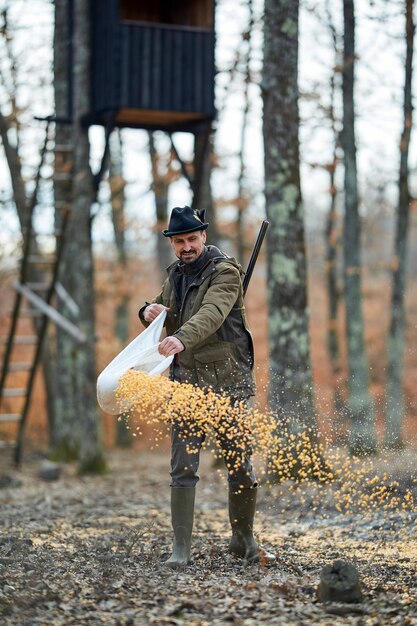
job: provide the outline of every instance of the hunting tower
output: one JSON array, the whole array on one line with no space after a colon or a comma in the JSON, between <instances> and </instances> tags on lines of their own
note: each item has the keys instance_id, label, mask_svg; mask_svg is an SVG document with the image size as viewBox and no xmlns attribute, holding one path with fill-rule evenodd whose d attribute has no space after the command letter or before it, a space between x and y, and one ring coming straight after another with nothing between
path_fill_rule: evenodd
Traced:
<instances>
[{"instance_id":1,"label":"hunting tower","mask_svg":"<svg viewBox=\"0 0 417 626\"><path fill-rule=\"evenodd\" d=\"M197 133L206 130L214 116L214 0L91 0L91 109L88 122L92 124L104 124L171 131L189 131Z\"/></svg>"}]
</instances>

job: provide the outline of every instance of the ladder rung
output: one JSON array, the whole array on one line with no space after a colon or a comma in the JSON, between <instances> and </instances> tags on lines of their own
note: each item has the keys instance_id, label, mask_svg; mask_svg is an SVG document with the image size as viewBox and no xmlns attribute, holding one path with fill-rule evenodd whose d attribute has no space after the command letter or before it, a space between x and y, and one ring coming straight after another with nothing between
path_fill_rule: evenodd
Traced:
<instances>
[{"instance_id":1,"label":"ladder rung","mask_svg":"<svg viewBox=\"0 0 417 626\"><path fill-rule=\"evenodd\" d=\"M36 310L37 309L32 309L24 307L19 308L19 316L22 317L37 317L41 315L43 314L41 312ZM11 317L13 312L13 311L8 311L6 316Z\"/></svg>"},{"instance_id":2,"label":"ladder rung","mask_svg":"<svg viewBox=\"0 0 417 626\"><path fill-rule=\"evenodd\" d=\"M28 283L24 283L24 285L33 291L45 291L49 289L50 285L46 283L38 282L26 282Z\"/></svg>"},{"instance_id":3,"label":"ladder rung","mask_svg":"<svg viewBox=\"0 0 417 626\"><path fill-rule=\"evenodd\" d=\"M21 316L28 317L38 317L42 315L42 312L38 310L34 309L26 308L21 308L20 313Z\"/></svg>"},{"instance_id":4,"label":"ladder rung","mask_svg":"<svg viewBox=\"0 0 417 626\"><path fill-rule=\"evenodd\" d=\"M0 420L1 422L12 421L18 421L21 419L21 415L16 413L8 413L10 414L5 413L4 414L0 414Z\"/></svg>"},{"instance_id":5,"label":"ladder rung","mask_svg":"<svg viewBox=\"0 0 417 626\"><path fill-rule=\"evenodd\" d=\"M9 371L11 372L24 371L30 371L32 368L32 364L26 363L14 362L9 364Z\"/></svg>"},{"instance_id":6,"label":"ladder rung","mask_svg":"<svg viewBox=\"0 0 417 626\"><path fill-rule=\"evenodd\" d=\"M32 304L38 308L59 327L64 330L74 338L78 342L82 343L86 341L86 336L77 326L67 319L58 311L35 293L30 290L26 285L22 285L16 281L13 284L14 289L16 290L28 299Z\"/></svg>"},{"instance_id":7,"label":"ladder rung","mask_svg":"<svg viewBox=\"0 0 417 626\"><path fill-rule=\"evenodd\" d=\"M28 345L37 343L38 338L36 337L38 336L24 336L18 335L13 338L14 343L18 345ZM2 338L2 343L6 343L8 342L8 338Z\"/></svg>"},{"instance_id":8,"label":"ladder rung","mask_svg":"<svg viewBox=\"0 0 417 626\"><path fill-rule=\"evenodd\" d=\"M17 345L31 345L36 343L37 341L37 336L30 336L14 335L13 339L13 343ZM7 336L8 337L2 336L4 337L0 337L0 344L3 345L7 344L9 341L9 337Z\"/></svg>"},{"instance_id":9,"label":"ladder rung","mask_svg":"<svg viewBox=\"0 0 417 626\"><path fill-rule=\"evenodd\" d=\"M19 388L15 387L17 388L7 388L3 389L2 394L3 397L23 397L27 394L26 388Z\"/></svg>"},{"instance_id":10,"label":"ladder rung","mask_svg":"<svg viewBox=\"0 0 417 626\"><path fill-rule=\"evenodd\" d=\"M41 264L51 264L55 262L55 257L46 257L39 255L29 255L27 258L28 261L32 263Z\"/></svg>"}]
</instances>

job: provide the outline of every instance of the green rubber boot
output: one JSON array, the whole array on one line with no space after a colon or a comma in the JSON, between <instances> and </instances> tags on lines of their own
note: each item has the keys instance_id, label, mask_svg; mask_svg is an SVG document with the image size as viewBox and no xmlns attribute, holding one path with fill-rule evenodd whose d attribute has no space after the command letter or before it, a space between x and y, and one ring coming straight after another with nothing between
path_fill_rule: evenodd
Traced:
<instances>
[{"instance_id":1,"label":"green rubber boot","mask_svg":"<svg viewBox=\"0 0 417 626\"><path fill-rule=\"evenodd\" d=\"M195 487L189 488L171 488L171 511L172 525L174 533L173 547L171 557L165 563L166 566L173 568L178 568L186 566L190 562L191 540L194 514L195 492Z\"/></svg>"},{"instance_id":2,"label":"green rubber boot","mask_svg":"<svg viewBox=\"0 0 417 626\"><path fill-rule=\"evenodd\" d=\"M257 488L246 488L236 492L229 490L229 517L232 529L232 537L229 546L229 552L244 559L247 563L267 562L275 561L275 556L267 552L259 547L253 535L253 527L256 508Z\"/></svg>"}]
</instances>

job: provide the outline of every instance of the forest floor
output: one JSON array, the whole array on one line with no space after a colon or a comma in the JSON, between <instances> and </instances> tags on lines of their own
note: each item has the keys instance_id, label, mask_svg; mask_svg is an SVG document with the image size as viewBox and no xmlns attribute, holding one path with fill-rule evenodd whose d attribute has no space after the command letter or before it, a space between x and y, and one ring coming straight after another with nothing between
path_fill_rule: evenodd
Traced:
<instances>
[{"instance_id":1,"label":"forest floor","mask_svg":"<svg viewBox=\"0 0 417 626\"><path fill-rule=\"evenodd\" d=\"M18 473L2 464L0 474L9 474L13 482L0 490L0 624L5 625L164 625L215 626L232 624L236 626L338 624L373 626L386 624L417 625L416 536L416 512L380 509L343 513L336 511L333 487L319 491L313 483L307 483L292 491L287 484L261 487L255 533L263 546L276 554L277 559L273 566L247 565L226 553L229 530L226 505L227 497L224 473L213 469L209 452L204 455L198 489L192 564L180 571L168 570L162 563L169 555L171 539L168 476L168 452L121 450L108 452L109 472L102 476L78 477L74 465L63 465L60 479L53 482L42 481L38 476L41 459L32 456ZM322 603L317 600L316 591L322 567L340 558L356 566L360 573L364 597L358 604ZM412 451L381 460L381 471L388 467L395 470L399 486L410 486L410 463L417 469L416 453Z\"/></svg>"}]
</instances>

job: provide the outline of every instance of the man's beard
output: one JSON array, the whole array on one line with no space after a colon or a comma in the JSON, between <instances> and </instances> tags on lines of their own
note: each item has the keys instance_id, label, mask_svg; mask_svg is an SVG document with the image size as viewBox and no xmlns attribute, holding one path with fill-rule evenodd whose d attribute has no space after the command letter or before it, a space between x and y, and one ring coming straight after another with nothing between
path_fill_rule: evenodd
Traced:
<instances>
[{"instance_id":1,"label":"man's beard","mask_svg":"<svg viewBox=\"0 0 417 626\"><path fill-rule=\"evenodd\" d=\"M191 263L193 262L198 258L196 250L191 250L187 252L189 253L185 255L185 253L180 253L180 258L183 263L188 264L186 263Z\"/></svg>"}]
</instances>

